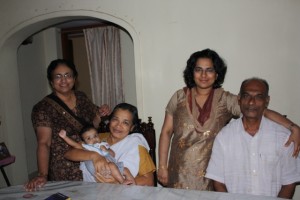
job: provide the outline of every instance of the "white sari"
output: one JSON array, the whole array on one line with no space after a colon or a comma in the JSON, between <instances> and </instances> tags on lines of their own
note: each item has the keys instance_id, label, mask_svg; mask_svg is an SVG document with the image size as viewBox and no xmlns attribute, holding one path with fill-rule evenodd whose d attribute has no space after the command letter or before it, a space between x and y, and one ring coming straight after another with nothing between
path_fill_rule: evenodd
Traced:
<instances>
[{"instance_id":1,"label":"white sari","mask_svg":"<svg viewBox=\"0 0 300 200\"><path fill-rule=\"evenodd\" d=\"M146 140L142 134L138 133L132 133L124 138L124 139L115 144L110 147L115 153L115 159L119 162L123 162L125 168L126 167L127 167L133 176L136 177L138 173L139 169L140 159L139 150L138 146L142 146L146 148L149 152L149 146Z\"/></svg>"},{"instance_id":2,"label":"white sari","mask_svg":"<svg viewBox=\"0 0 300 200\"><path fill-rule=\"evenodd\" d=\"M139 133L132 133L120 141L115 144L110 146L110 150L111 148L115 153L115 158L118 163L123 163L123 166L128 168L134 178L138 175L139 169L140 159L139 150L139 146L143 146L144 147L149 151L149 146L143 135ZM81 162L80 167L83 173L83 181L88 182L96 182L93 176L95 172L94 168L93 163L92 161L83 161L85 162Z\"/></svg>"}]
</instances>

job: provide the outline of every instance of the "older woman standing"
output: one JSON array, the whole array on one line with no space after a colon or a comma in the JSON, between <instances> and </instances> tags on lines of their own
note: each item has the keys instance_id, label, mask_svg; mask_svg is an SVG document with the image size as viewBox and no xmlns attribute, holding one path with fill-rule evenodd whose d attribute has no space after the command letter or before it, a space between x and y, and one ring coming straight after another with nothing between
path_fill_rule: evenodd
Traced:
<instances>
[{"instance_id":1,"label":"older woman standing","mask_svg":"<svg viewBox=\"0 0 300 200\"><path fill-rule=\"evenodd\" d=\"M70 147L60 138L58 134L61 129L65 129L69 137L76 141L80 141L79 132L86 123L93 123L96 128L100 121L100 117L109 114L109 108L105 105L99 108L90 101L85 94L74 89L75 82L78 74L74 64L66 60L60 59L52 61L48 67L47 72L47 77L50 85L51 85L53 92L35 105L32 111L32 121L36 134L38 146L37 148L38 176L26 183L25 188L29 191L33 190L44 185L47 180L55 181L68 180L82 180L82 172L80 171L78 162L72 162L64 158L64 154Z\"/></svg>"},{"instance_id":2,"label":"older woman standing","mask_svg":"<svg viewBox=\"0 0 300 200\"><path fill-rule=\"evenodd\" d=\"M178 188L204 190L212 190L212 185L210 180L204 177L211 153L213 142L217 134L229 121L234 116L239 116L240 112L237 96L223 90L221 87L225 77L227 67L222 59L216 52L209 49L207 49L193 53L187 61L187 65L184 71L184 79L187 87L179 90L174 94L167 105L164 122L161 133L159 143L159 157L158 178L161 183L169 187ZM268 110L264 113L266 117L285 126L293 131L293 140L295 143L295 148L294 156L299 153L300 134L299 127L295 125L289 120L277 113ZM170 155L168 153L171 145Z\"/></svg>"},{"instance_id":3,"label":"older woman standing","mask_svg":"<svg viewBox=\"0 0 300 200\"><path fill-rule=\"evenodd\" d=\"M100 134L101 141L107 142L115 153L116 160L124 163L124 167L127 167L135 178L135 180L132 184L154 186L154 178L153 173L155 170L155 166L148 152L149 151L149 147L143 135L139 133L134 133L134 129L138 126L139 121L137 108L131 104L121 103L116 106L113 110L110 118L109 127L110 133L103 136ZM66 158L77 161L81 161L92 160L95 166L96 178L99 182L104 182L117 183L112 176L108 176L110 170L105 159L96 152L78 149L71 149L65 154Z\"/></svg>"}]
</instances>

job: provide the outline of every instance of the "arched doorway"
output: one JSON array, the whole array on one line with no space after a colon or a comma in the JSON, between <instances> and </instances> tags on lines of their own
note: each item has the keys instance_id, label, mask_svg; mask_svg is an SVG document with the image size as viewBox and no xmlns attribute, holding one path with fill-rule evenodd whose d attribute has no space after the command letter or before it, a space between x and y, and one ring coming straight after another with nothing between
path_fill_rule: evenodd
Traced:
<instances>
[{"instance_id":1,"label":"arched doorway","mask_svg":"<svg viewBox=\"0 0 300 200\"><path fill-rule=\"evenodd\" d=\"M139 41L136 33L130 24L122 20L103 13L79 10L77 11L63 11L40 16L26 20L21 24L19 24L7 33L0 44L0 52L1 78L1 83L0 88L2 92L0 103L0 112L5 114L0 117L5 120L1 128L0 136L4 138L11 150L17 158L16 164L7 170L8 176L13 184L23 184L27 179L28 169L32 170L30 166L34 159L30 161L26 158L35 156L35 149L33 148L35 144L35 139L31 129L31 123L29 118L24 119L24 110L27 109L27 115L31 108L24 102L22 97L34 96L36 100L41 98L44 94L48 93L45 72L45 65L41 66L36 66L30 69L19 69L17 52L21 43L28 37L45 29L67 21L79 19L103 19L117 24L127 30L133 40L134 50L134 62L137 102L137 106L140 107L140 112L142 112L142 102L140 76L140 68ZM22 77L29 77L32 73L32 83L35 83L37 87L32 88L31 93L23 92L22 88ZM51 57L46 50L43 58L36 57L32 59L43 59L46 64ZM33 137L24 137L28 134L33 135ZM31 149L26 148L29 145ZM29 74L24 75L25 72ZM25 82L30 80L23 80Z\"/></svg>"}]
</instances>

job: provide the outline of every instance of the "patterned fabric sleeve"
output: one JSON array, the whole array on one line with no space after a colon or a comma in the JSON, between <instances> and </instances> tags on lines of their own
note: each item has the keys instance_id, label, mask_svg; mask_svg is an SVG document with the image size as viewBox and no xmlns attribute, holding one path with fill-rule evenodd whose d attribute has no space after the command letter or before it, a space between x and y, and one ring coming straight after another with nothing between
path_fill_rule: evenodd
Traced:
<instances>
[{"instance_id":1,"label":"patterned fabric sleeve","mask_svg":"<svg viewBox=\"0 0 300 200\"><path fill-rule=\"evenodd\" d=\"M33 107L31 117L34 130L35 129L38 127L52 127L52 122L51 117L48 113L46 109L50 105L44 105L46 104L43 100Z\"/></svg>"}]
</instances>

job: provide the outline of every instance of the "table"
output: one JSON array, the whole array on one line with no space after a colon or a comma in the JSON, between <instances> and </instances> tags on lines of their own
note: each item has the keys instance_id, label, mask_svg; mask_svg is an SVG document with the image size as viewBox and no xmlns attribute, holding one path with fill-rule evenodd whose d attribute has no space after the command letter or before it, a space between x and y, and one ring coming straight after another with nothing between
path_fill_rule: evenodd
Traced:
<instances>
[{"instance_id":1,"label":"table","mask_svg":"<svg viewBox=\"0 0 300 200\"><path fill-rule=\"evenodd\" d=\"M45 187L36 192L29 192L35 196L28 199L33 200L39 200L44 199L52 194L59 192L70 197L73 200L92 200L96 199L111 200L115 199L126 200L135 200L139 199L148 200L181 200L185 199L218 200L274 200L280 198L238 194L232 194L216 192L201 191L178 189L174 189L159 187L135 186L118 185L112 184L80 182L48 182ZM27 200L22 196L29 193L23 189L23 186L19 185L0 189L0 200L15 200L20 199Z\"/></svg>"}]
</instances>

